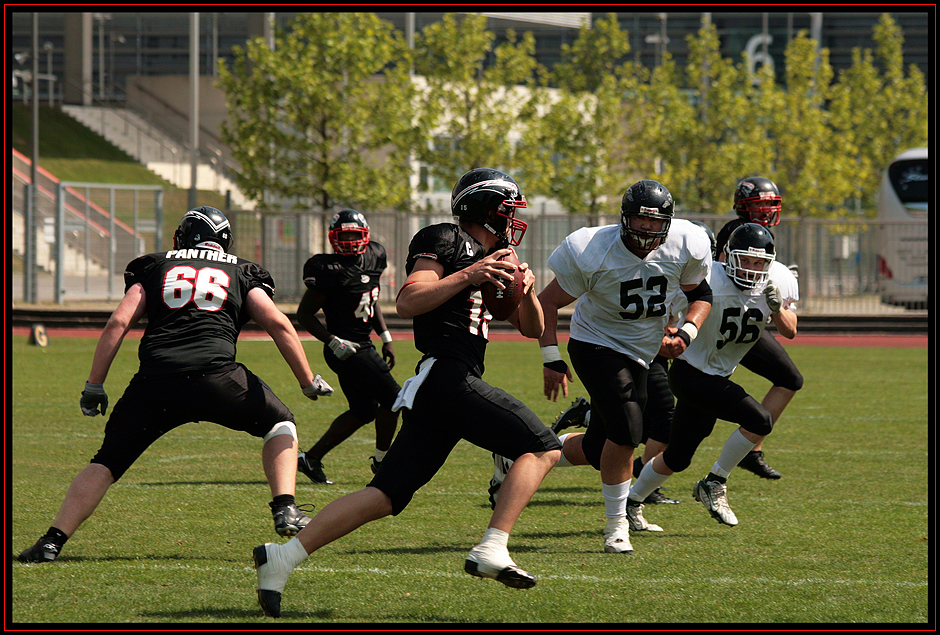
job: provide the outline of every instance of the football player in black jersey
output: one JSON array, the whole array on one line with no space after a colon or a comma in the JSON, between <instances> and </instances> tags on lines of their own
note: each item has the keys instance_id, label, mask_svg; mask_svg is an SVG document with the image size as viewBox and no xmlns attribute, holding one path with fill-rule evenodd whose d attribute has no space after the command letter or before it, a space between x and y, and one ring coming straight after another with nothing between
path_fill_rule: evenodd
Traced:
<instances>
[{"instance_id":1,"label":"football player in black jersey","mask_svg":"<svg viewBox=\"0 0 940 635\"><path fill-rule=\"evenodd\" d=\"M479 285L484 282L511 278L512 264L496 261L521 239L526 224L514 218L515 209L526 206L516 181L498 169L478 168L463 174L452 191L452 211L459 224L444 223L423 228L412 239L406 265L408 276L398 295L395 307L402 318L412 318L416 346L423 355L412 378L405 382L395 406L404 408L401 428L374 479L363 489L335 500L320 511L296 537L283 545L270 543L256 547L252 553L257 571L259 601L266 615L279 618L282 592L293 569L314 551L369 522L404 511L415 492L432 479L461 439L515 460L482 541L470 551L463 568L473 576L495 579L512 588L531 588L537 580L514 563L507 550L507 540L515 522L548 471L558 462L561 447L556 435L516 398L482 380L490 315L483 304ZM525 296L509 320L525 337L538 338L544 326L543 313L533 288L536 278L525 263Z\"/></svg>"},{"instance_id":2,"label":"football player in black jersey","mask_svg":"<svg viewBox=\"0 0 940 635\"><path fill-rule=\"evenodd\" d=\"M770 381L772 385L760 403L773 414L774 422L778 421L784 410L803 384L803 377L783 346L779 343L771 332L765 329L760 338L741 361L741 366ZM734 195L734 209L739 217L728 222L720 229L715 242L714 258L724 261L724 248L732 232L744 223L755 223L768 228L779 224L782 207L782 197L776 184L767 178L755 176L744 179L738 183ZM763 478L778 479L783 475L767 463L762 450L763 440L740 462L739 466Z\"/></svg>"},{"instance_id":3,"label":"football player in black jersey","mask_svg":"<svg viewBox=\"0 0 940 635\"><path fill-rule=\"evenodd\" d=\"M103 386L112 362L130 328L146 315L147 325L138 348L140 368L111 412L100 450L72 482L51 528L31 547L18 556L22 562L50 562L58 556L66 540L93 513L109 489L153 442L177 427L190 422L210 421L263 439L262 460L273 498L270 505L277 534L291 537L310 521L294 502L298 447L293 414L260 378L234 359L239 332L249 319L257 321L274 340L308 399L332 394L332 387L311 371L298 336L289 319L273 304L274 281L264 268L226 252L232 240L229 222L219 209L203 206L186 212L174 236L174 249L135 258L124 271L126 294L103 329L94 354L90 373L80 400L81 411L87 416L106 415L109 400Z\"/></svg>"},{"instance_id":4,"label":"football player in black jersey","mask_svg":"<svg viewBox=\"0 0 940 635\"><path fill-rule=\"evenodd\" d=\"M322 460L325 454L348 438L358 429L374 420L376 431L376 450L370 465L374 474L392 442L399 416L391 409L401 387L389 372L395 363L394 348L378 301L380 277L386 268L386 252L384 246L370 238L369 226L363 214L353 209L343 209L334 215L329 226L328 237L334 253L313 255L303 266L303 279L307 289L298 308L297 319L305 329L324 343L324 359L337 377L350 408L336 418L321 438L308 450L298 456L298 469L316 483L332 484L323 471ZM373 329L382 340L382 356L378 354L370 339ZM326 321L326 328L315 314L322 308Z\"/></svg>"}]
</instances>

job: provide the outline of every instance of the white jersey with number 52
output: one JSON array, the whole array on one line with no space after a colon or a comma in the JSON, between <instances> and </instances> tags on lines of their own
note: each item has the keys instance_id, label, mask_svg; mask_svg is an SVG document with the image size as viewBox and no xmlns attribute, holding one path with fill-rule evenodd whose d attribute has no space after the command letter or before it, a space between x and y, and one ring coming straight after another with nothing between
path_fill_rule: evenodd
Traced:
<instances>
[{"instance_id":1,"label":"white jersey with number 52","mask_svg":"<svg viewBox=\"0 0 940 635\"><path fill-rule=\"evenodd\" d=\"M604 346L619 351L647 367L659 350L669 315L669 305L680 286L697 284L706 277L711 260L710 244L706 234L685 219L673 219L668 235L664 243L642 259L628 250L620 239L620 225L583 228L572 233L557 247L547 261L562 289L578 299L571 322L570 336L580 341Z\"/></svg>"}]
</instances>

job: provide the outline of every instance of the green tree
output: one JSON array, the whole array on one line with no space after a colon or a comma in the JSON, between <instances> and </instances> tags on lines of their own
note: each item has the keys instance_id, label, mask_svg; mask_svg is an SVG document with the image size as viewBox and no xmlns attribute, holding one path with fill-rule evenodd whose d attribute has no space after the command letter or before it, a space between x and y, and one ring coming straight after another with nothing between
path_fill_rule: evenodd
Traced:
<instances>
[{"instance_id":1,"label":"green tree","mask_svg":"<svg viewBox=\"0 0 940 635\"><path fill-rule=\"evenodd\" d=\"M641 109L645 85L637 77L637 70L631 62L621 62L630 49L627 34L620 30L615 14L609 14L607 19L600 19L593 25L582 25L573 45L562 45L562 61L555 66L549 80L548 98L531 102L538 110L520 144L520 153L526 158L522 169L527 185L526 191L557 199L568 212L593 215L616 212L622 194L643 162L640 155L632 152L634 145L629 134ZM624 93L632 94L635 107L625 108Z\"/></svg>"},{"instance_id":2,"label":"green tree","mask_svg":"<svg viewBox=\"0 0 940 635\"><path fill-rule=\"evenodd\" d=\"M222 125L222 134L242 169L237 182L246 194L265 206L280 207L285 199L299 209L313 205L326 210L338 205L367 208L379 200L387 208L407 209L410 205L409 181L401 176L409 173L407 149L415 144L418 132L413 123L409 50L400 33L372 13L299 13L286 29L276 32L273 51L260 37L248 41L245 47L234 47L235 59L231 68L220 62L219 82L226 95L230 118Z\"/></svg>"},{"instance_id":3,"label":"green tree","mask_svg":"<svg viewBox=\"0 0 940 635\"><path fill-rule=\"evenodd\" d=\"M486 29L486 16L467 14L459 17L447 13L441 21L427 26L415 38L415 69L422 84L417 101L419 128L433 131L433 141L415 148L415 156L428 167L430 177L449 187L461 174L474 167L492 167L513 172L517 164L515 144L526 124L527 111L523 106L534 88L539 68L534 56L534 37L528 32L518 39L513 31L507 31L507 41L495 46L495 34Z\"/></svg>"},{"instance_id":4,"label":"green tree","mask_svg":"<svg viewBox=\"0 0 940 635\"><path fill-rule=\"evenodd\" d=\"M856 162L855 194L864 212L872 216L875 212L875 201L882 171L889 160L906 149L928 145L929 135L928 113L929 103L924 76L916 65L912 64L906 77L903 68L903 34L889 14L883 14L874 31L877 55L882 70L876 67L875 56L870 49L855 48L852 52L853 65L841 74L833 90L832 109L834 134L842 140L844 152Z\"/></svg>"},{"instance_id":5,"label":"green tree","mask_svg":"<svg viewBox=\"0 0 940 635\"><path fill-rule=\"evenodd\" d=\"M756 90L745 59L736 64L720 55L720 44L716 27L709 23L703 25L694 37L688 37L689 56L683 79L677 74L670 59L655 72L652 83L657 89L651 92L661 103L655 129L661 131L657 145L663 164L660 178L677 199L677 209L692 213L722 213L730 209L731 193L737 181L749 175L766 174L769 170L770 143L765 130L753 115L753 96Z\"/></svg>"}]
</instances>

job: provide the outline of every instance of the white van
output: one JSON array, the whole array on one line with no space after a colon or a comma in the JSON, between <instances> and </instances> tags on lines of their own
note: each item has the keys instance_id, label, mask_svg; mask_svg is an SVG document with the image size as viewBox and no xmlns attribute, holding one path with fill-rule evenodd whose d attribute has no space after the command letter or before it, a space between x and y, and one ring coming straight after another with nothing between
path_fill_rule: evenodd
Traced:
<instances>
[{"instance_id":1,"label":"white van","mask_svg":"<svg viewBox=\"0 0 940 635\"><path fill-rule=\"evenodd\" d=\"M884 171L878 197L877 211L879 220L877 265L879 294L882 302L912 309L927 308L928 294L928 228L929 202L932 192L931 173L927 148L915 148L901 154L892 160Z\"/></svg>"}]
</instances>

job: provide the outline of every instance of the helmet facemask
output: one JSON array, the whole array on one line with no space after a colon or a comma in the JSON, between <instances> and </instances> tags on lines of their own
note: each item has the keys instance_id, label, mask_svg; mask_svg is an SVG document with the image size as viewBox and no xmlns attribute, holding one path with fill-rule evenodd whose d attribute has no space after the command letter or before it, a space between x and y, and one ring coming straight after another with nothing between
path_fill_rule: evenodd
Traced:
<instances>
[{"instance_id":1,"label":"helmet facemask","mask_svg":"<svg viewBox=\"0 0 940 635\"><path fill-rule=\"evenodd\" d=\"M657 208L640 206L639 211L623 213L621 220L621 237L626 246L649 253L659 247L666 239L671 225L672 215L663 213ZM664 221L659 231L642 230L632 227L631 219L637 217L645 217Z\"/></svg>"},{"instance_id":2,"label":"helmet facemask","mask_svg":"<svg viewBox=\"0 0 940 635\"><path fill-rule=\"evenodd\" d=\"M775 254L758 248L750 247L746 249L731 249L727 243L724 249L726 257L725 265L726 273L740 289L754 289L764 286L768 281L771 264L775 259ZM745 266L744 259L764 261L761 269L755 269Z\"/></svg>"},{"instance_id":3,"label":"helmet facemask","mask_svg":"<svg viewBox=\"0 0 940 635\"><path fill-rule=\"evenodd\" d=\"M365 217L358 211L351 209L344 209L334 215L329 226L328 239L335 253L341 255L358 255L364 253L370 240L370 231Z\"/></svg>"},{"instance_id":4,"label":"helmet facemask","mask_svg":"<svg viewBox=\"0 0 940 635\"><path fill-rule=\"evenodd\" d=\"M496 216L500 219L504 219L502 231L493 228L488 223L483 225L489 230L500 238L496 248L503 248L508 245L515 246L519 245L527 229L527 223L519 219L515 218L515 209L527 208L527 203L523 196L520 200L509 199L503 200L496 212Z\"/></svg>"},{"instance_id":5,"label":"helmet facemask","mask_svg":"<svg viewBox=\"0 0 940 635\"><path fill-rule=\"evenodd\" d=\"M767 227L778 225L780 222L780 215L782 208L782 201L781 197L765 196L763 192L761 196L749 199L743 199L736 205L736 211L744 220Z\"/></svg>"}]
</instances>

